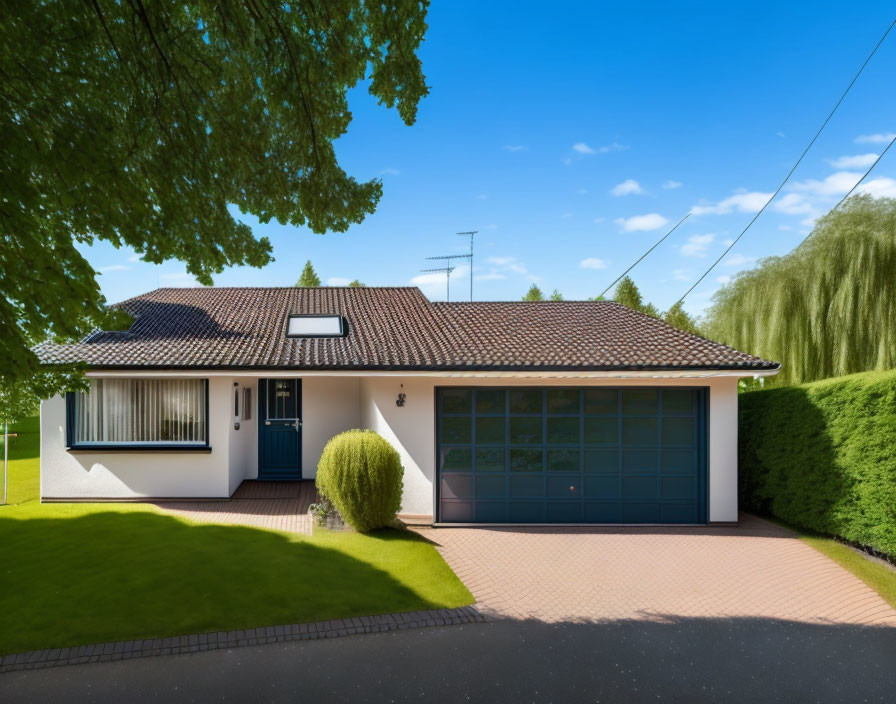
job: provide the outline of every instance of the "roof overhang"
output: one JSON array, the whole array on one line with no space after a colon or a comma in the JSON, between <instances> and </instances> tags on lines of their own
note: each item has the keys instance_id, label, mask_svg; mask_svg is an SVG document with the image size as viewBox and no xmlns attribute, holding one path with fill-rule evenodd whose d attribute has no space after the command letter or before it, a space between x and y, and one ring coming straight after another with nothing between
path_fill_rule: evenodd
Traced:
<instances>
[{"instance_id":1,"label":"roof overhang","mask_svg":"<svg viewBox=\"0 0 896 704\"><path fill-rule=\"evenodd\" d=\"M619 370L613 371L555 370L364 370L286 369L282 368L268 369L242 368L222 369L191 368L187 369L103 369L87 370L86 377L249 377L281 378L286 377L402 377L439 378L538 379L703 379L725 377L743 378L774 376L780 369L701 369L679 370Z\"/></svg>"}]
</instances>

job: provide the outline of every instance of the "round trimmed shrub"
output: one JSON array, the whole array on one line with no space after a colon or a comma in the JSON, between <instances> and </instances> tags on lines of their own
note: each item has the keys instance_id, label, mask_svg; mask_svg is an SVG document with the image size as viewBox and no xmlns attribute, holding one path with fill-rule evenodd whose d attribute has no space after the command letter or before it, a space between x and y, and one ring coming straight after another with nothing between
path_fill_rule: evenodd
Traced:
<instances>
[{"instance_id":1,"label":"round trimmed shrub","mask_svg":"<svg viewBox=\"0 0 896 704\"><path fill-rule=\"evenodd\" d=\"M317 468L316 485L321 495L329 499L347 524L360 532L366 532L387 526L393 521L401 505L403 482L403 470L399 454L387 441L374 431L366 430L350 430L333 437L325 446Z\"/></svg>"}]
</instances>

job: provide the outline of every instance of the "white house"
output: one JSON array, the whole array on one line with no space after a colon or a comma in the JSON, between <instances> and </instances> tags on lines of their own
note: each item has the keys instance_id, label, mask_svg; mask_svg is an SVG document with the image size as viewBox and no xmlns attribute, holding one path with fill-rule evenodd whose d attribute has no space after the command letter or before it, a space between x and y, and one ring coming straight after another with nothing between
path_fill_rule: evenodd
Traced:
<instances>
[{"instance_id":1,"label":"white house","mask_svg":"<svg viewBox=\"0 0 896 704\"><path fill-rule=\"evenodd\" d=\"M613 302L506 302L432 303L416 288L327 288L162 288L119 304L135 318L128 332L96 332L76 344L41 344L35 349L45 366L82 361L87 367L91 391L52 398L41 405L41 494L44 501L125 501L167 498L227 498L246 480L313 480L324 443L342 430L365 427L379 432L399 450L405 470L402 513L430 516L438 523L723 523L737 521L737 378L776 374L778 365L684 332Z\"/></svg>"}]
</instances>

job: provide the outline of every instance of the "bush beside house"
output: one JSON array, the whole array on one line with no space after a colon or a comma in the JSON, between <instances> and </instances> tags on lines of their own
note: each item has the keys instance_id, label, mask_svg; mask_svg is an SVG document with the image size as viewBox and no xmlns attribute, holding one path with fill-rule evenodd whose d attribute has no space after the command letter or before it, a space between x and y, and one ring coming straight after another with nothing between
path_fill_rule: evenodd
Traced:
<instances>
[{"instance_id":1,"label":"bush beside house","mask_svg":"<svg viewBox=\"0 0 896 704\"><path fill-rule=\"evenodd\" d=\"M742 508L776 517L788 523L823 534L835 536L896 558L896 371L863 373L796 386L744 393L740 398L739 452L740 460L740 493Z\"/></svg>"},{"instance_id":2,"label":"bush beside house","mask_svg":"<svg viewBox=\"0 0 896 704\"><path fill-rule=\"evenodd\" d=\"M326 444L318 465L316 483L319 493L330 500L345 522L360 532L365 532L388 526L395 518L401 504L403 481L403 469L398 452L384 439L375 432L367 430L350 430L337 435Z\"/></svg>"}]
</instances>

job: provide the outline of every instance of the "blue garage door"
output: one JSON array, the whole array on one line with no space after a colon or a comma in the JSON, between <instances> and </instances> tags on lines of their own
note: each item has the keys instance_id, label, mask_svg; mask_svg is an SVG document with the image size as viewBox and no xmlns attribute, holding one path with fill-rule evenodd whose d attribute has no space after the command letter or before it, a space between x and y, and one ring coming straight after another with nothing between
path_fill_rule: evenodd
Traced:
<instances>
[{"instance_id":1,"label":"blue garage door","mask_svg":"<svg viewBox=\"0 0 896 704\"><path fill-rule=\"evenodd\" d=\"M438 521L442 522L526 523L705 523L705 393L704 389L627 387L621 388L437 388Z\"/></svg>"}]
</instances>

